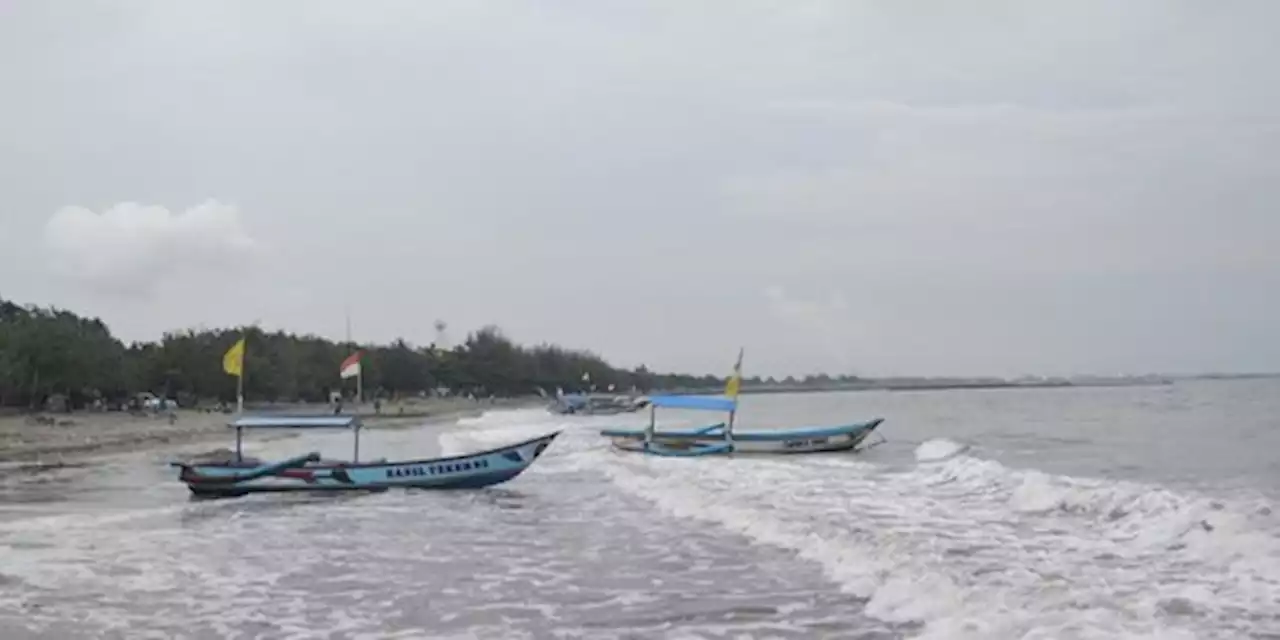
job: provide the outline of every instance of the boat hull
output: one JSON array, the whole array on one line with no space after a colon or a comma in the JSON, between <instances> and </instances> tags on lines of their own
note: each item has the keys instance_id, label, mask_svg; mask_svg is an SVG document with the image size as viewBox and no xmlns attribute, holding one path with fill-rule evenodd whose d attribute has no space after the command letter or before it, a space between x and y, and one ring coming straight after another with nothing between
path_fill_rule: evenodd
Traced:
<instances>
[{"instance_id":1,"label":"boat hull","mask_svg":"<svg viewBox=\"0 0 1280 640\"><path fill-rule=\"evenodd\" d=\"M237 497L255 493L381 491L393 488L439 489L475 489L499 484L517 477L538 458L558 435L558 431L531 440L477 453L438 458L406 461L381 461L365 463L319 462L315 453L277 463L263 464L251 461L198 464L172 463L181 470L178 479L186 484L194 496L205 498Z\"/></svg>"},{"instance_id":2,"label":"boat hull","mask_svg":"<svg viewBox=\"0 0 1280 640\"><path fill-rule=\"evenodd\" d=\"M647 400L634 400L619 398L595 399L577 396L560 398L548 405L548 411L560 415L602 416L636 412L648 405Z\"/></svg>"},{"instance_id":3,"label":"boat hull","mask_svg":"<svg viewBox=\"0 0 1280 640\"><path fill-rule=\"evenodd\" d=\"M730 453L796 454L847 451L859 447L883 420L878 418L862 423L833 427L815 427L733 432L732 447L725 451L724 424L718 424L698 429L674 430L660 430L655 433L647 452L659 455L676 455L691 456ZM607 429L601 431L601 435L610 439L614 447L626 451L646 452L644 429Z\"/></svg>"}]
</instances>

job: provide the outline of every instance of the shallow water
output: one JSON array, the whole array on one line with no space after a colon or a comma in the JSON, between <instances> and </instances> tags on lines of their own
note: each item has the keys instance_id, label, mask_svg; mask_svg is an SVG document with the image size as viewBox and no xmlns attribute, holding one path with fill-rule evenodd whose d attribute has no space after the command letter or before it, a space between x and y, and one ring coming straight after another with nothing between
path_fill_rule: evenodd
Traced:
<instances>
[{"instance_id":1,"label":"shallow water","mask_svg":"<svg viewBox=\"0 0 1280 640\"><path fill-rule=\"evenodd\" d=\"M331 497L257 496L231 501L193 503L163 464L177 449L106 457L89 466L6 478L0 497L0 637L315 638L1009 638L1277 638L1280 627L1280 384L1268 381L1187 383L1161 387L821 394L744 397L743 425L836 424L882 415L888 443L862 454L722 459L663 459L611 452L593 431L640 417L565 418L538 411L496 412L451 427L368 433L361 446L366 455L396 457L489 447L562 427L566 431L526 474L503 486L475 492L399 492ZM250 452L273 457L316 448L339 455L350 445L343 433L266 442ZM672 426L703 417L672 413Z\"/></svg>"}]
</instances>

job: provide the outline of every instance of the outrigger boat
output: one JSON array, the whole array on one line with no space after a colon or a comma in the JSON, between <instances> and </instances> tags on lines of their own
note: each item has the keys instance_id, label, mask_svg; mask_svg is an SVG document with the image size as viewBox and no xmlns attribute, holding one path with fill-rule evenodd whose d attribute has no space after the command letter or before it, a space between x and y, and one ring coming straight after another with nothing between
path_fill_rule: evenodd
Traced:
<instances>
[{"instance_id":1,"label":"outrigger boat","mask_svg":"<svg viewBox=\"0 0 1280 640\"><path fill-rule=\"evenodd\" d=\"M381 491L395 487L431 489L480 488L505 482L519 475L537 459L558 435L558 431L522 442L476 453L420 460L359 462L359 435L362 424L358 416L338 415L312 415L308 416L243 416L228 424L236 431L236 449L233 457L222 460L170 464L180 469L179 480L185 483L195 496L205 498L238 497L253 493L290 492ZM264 461L242 455L243 432L247 429L350 429L354 435L352 461L325 460L315 452L276 462Z\"/></svg>"},{"instance_id":2,"label":"outrigger boat","mask_svg":"<svg viewBox=\"0 0 1280 640\"><path fill-rule=\"evenodd\" d=\"M816 453L857 449L884 420L879 417L866 422L834 427L807 427L735 432L734 428L742 373L743 350L740 349L733 371L727 382L723 396L700 396L666 395L649 397L650 421L643 429L604 429L600 433L611 440L617 449L663 456L698 456L743 453ZM657 431L656 412L659 407L709 411L728 412L728 421L694 429ZM866 448L885 441L881 439Z\"/></svg>"},{"instance_id":3,"label":"outrigger boat","mask_svg":"<svg viewBox=\"0 0 1280 640\"><path fill-rule=\"evenodd\" d=\"M859 448L882 422L882 418L842 426L785 428L762 430L734 431L733 421L737 408L737 398L706 396L650 396L650 424L643 428L601 430L600 435L611 439L613 446L623 451L634 451L663 456L696 456L741 453L810 453L844 451ZM656 424L656 408L665 408L730 412L729 421L699 428L658 431Z\"/></svg>"},{"instance_id":4,"label":"outrigger boat","mask_svg":"<svg viewBox=\"0 0 1280 640\"><path fill-rule=\"evenodd\" d=\"M641 398L637 399L622 395L605 396L580 394L560 395L547 407L553 413L564 415L612 415L635 412L647 405L647 400Z\"/></svg>"}]
</instances>

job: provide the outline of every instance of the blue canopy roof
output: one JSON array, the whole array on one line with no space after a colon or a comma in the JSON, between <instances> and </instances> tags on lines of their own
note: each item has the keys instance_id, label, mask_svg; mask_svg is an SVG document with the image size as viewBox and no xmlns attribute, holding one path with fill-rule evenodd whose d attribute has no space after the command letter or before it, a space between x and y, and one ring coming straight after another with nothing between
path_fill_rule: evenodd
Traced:
<instances>
[{"instance_id":1,"label":"blue canopy roof","mask_svg":"<svg viewBox=\"0 0 1280 640\"><path fill-rule=\"evenodd\" d=\"M720 396L697 396L661 395L648 397L654 407L730 412L735 410L737 403L736 399Z\"/></svg>"},{"instance_id":2,"label":"blue canopy roof","mask_svg":"<svg viewBox=\"0 0 1280 640\"><path fill-rule=\"evenodd\" d=\"M230 427L239 428L320 429L333 429L359 427L360 423L358 416L350 415L313 415L299 416L241 416L229 424Z\"/></svg>"}]
</instances>

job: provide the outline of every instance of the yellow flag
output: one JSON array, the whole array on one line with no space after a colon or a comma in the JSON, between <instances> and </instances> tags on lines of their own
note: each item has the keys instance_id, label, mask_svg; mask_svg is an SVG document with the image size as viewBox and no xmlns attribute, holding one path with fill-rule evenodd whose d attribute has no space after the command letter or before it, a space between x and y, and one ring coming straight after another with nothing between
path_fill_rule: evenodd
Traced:
<instances>
[{"instance_id":1,"label":"yellow flag","mask_svg":"<svg viewBox=\"0 0 1280 640\"><path fill-rule=\"evenodd\" d=\"M740 351L732 373L726 384L724 395L728 397L735 398L739 395L741 372L743 353L743 349L740 348Z\"/></svg>"},{"instance_id":2,"label":"yellow flag","mask_svg":"<svg viewBox=\"0 0 1280 640\"><path fill-rule=\"evenodd\" d=\"M245 340L242 336L225 354L223 360L223 367L225 372L234 376L241 377L243 373L243 363L245 351Z\"/></svg>"}]
</instances>

